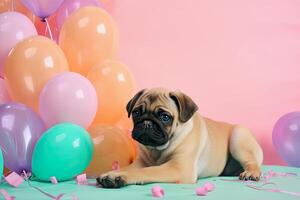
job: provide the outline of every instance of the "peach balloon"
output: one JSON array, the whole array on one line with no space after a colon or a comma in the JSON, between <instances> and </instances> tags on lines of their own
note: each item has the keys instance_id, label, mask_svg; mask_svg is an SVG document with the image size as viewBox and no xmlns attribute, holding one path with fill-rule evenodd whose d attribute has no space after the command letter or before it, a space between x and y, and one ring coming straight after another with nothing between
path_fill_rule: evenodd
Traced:
<instances>
[{"instance_id":1,"label":"peach balloon","mask_svg":"<svg viewBox=\"0 0 300 200\"><path fill-rule=\"evenodd\" d=\"M4 75L10 96L15 101L20 102L30 107L36 111L38 110L38 99L41 91L46 82L57 74L68 71L68 63L62 51L54 42L47 38L42 36L35 36L23 40L14 47L10 53L5 63L4 70Z\"/></svg>"},{"instance_id":2,"label":"peach balloon","mask_svg":"<svg viewBox=\"0 0 300 200\"><path fill-rule=\"evenodd\" d=\"M98 98L98 110L94 122L104 124L114 124L118 122L121 118L126 109L126 105L132 96L135 88L134 83L133 77L127 67L123 64L117 61L106 61L101 64L99 64L92 68L87 77L91 82L94 86L96 90Z\"/></svg>"},{"instance_id":3,"label":"peach balloon","mask_svg":"<svg viewBox=\"0 0 300 200\"><path fill-rule=\"evenodd\" d=\"M97 125L93 125L88 131L92 138L94 145L94 152L92 160L90 164L86 170L87 175L90 177L94 177L106 172L112 170L113 163L118 162L120 167L124 167L128 165L133 162L134 158L134 149L129 139L123 131L118 128L114 126Z\"/></svg>"},{"instance_id":4,"label":"peach balloon","mask_svg":"<svg viewBox=\"0 0 300 200\"><path fill-rule=\"evenodd\" d=\"M9 174L10 172L10 170L5 167L4 166L4 170L3 175L5 176Z\"/></svg>"},{"instance_id":5,"label":"peach balloon","mask_svg":"<svg viewBox=\"0 0 300 200\"><path fill-rule=\"evenodd\" d=\"M8 11L12 11L19 12L25 15L33 22L35 22L38 18L19 1L21 0L0 0L0 13L6 12Z\"/></svg>"},{"instance_id":6,"label":"peach balloon","mask_svg":"<svg viewBox=\"0 0 300 200\"><path fill-rule=\"evenodd\" d=\"M70 65L70 70L86 75L87 73L95 64L103 62L106 59L115 57L116 46L118 38L116 28L113 20L109 14L101 8L95 7L83 7L72 14L67 18L61 30L59 38L59 44L65 53Z\"/></svg>"},{"instance_id":7,"label":"peach balloon","mask_svg":"<svg viewBox=\"0 0 300 200\"><path fill-rule=\"evenodd\" d=\"M133 128L133 123L131 118L128 118L128 116L127 112L125 113L124 113L122 117L116 124L116 126L117 126L122 129L127 130L132 130Z\"/></svg>"}]
</instances>

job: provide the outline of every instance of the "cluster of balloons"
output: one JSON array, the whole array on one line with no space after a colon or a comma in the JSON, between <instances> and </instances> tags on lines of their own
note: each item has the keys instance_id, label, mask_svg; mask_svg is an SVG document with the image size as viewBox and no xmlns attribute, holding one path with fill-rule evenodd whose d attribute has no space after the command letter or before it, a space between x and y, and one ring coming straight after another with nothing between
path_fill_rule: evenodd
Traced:
<instances>
[{"instance_id":1,"label":"cluster of balloons","mask_svg":"<svg viewBox=\"0 0 300 200\"><path fill-rule=\"evenodd\" d=\"M0 169L3 174L2 152L5 167L18 173L27 172L33 172L40 180L49 181L51 176L55 176L59 180L67 180L87 169L87 174L91 176L98 175L112 169L112 164L117 162L121 167L130 164L136 156L136 145L131 138L129 130L133 127L126 115L126 104L133 95L135 88L134 79L126 65L117 60L118 33L113 18L102 8L102 3L96 0L7 0L0 4L0 123Z\"/></svg>"},{"instance_id":2,"label":"cluster of balloons","mask_svg":"<svg viewBox=\"0 0 300 200\"><path fill-rule=\"evenodd\" d=\"M273 129L273 137L272 137L274 145L279 154L283 159L289 166L300 167L300 112L292 112L287 114L286 114L279 119L276 123Z\"/></svg>"}]
</instances>

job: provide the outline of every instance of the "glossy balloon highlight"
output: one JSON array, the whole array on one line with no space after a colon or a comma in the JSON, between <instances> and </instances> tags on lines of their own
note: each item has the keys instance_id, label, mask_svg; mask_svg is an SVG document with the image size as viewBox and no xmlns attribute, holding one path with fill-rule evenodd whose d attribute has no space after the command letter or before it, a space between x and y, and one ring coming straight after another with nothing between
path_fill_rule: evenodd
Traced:
<instances>
[{"instance_id":1,"label":"glossy balloon highlight","mask_svg":"<svg viewBox=\"0 0 300 200\"><path fill-rule=\"evenodd\" d=\"M10 97L15 101L23 103L38 112L38 101L40 93L46 82L56 75L68 71L68 64L63 52L54 42L47 38L42 36L35 36L26 39L16 45L9 55L5 64L4 71L4 76L6 80Z\"/></svg>"},{"instance_id":2,"label":"glossy balloon highlight","mask_svg":"<svg viewBox=\"0 0 300 200\"><path fill-rule=\"evenodd\" d=\"M15 103L0 104L0 148L2 148L3 152L4 161L5 165L8 169L17 173L22 173L23 169L27 172L31 172L31 165L32 153L34 149L35 145L37 141L46 129L44 124L38 115L30 109L23 104Z\"/></svg>"},{"instance_id":3,"label":"glossy balloon highlight","mask_svg":"<svg viewBox=\"0 0 300 200\"><path fill-rule=\"evenodd\" d=\"M46 131L37 143L33 153L32 162L32 171L35 176L40 180L45 181L50 181L50 177L55 176L58 181L63 181L68 180L83 172L91 161L93 153L93 144L91 138L86 130L77 125L69 123L62 123L54 126Z\"/></svg>"}]
</instances>

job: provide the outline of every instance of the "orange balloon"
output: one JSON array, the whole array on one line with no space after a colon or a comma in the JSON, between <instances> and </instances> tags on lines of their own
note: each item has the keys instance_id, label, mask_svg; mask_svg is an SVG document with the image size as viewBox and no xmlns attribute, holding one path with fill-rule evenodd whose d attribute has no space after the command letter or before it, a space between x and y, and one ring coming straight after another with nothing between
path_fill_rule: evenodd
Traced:
<instances>
[{"instance_id":1,"label":"orange balloon","mask_svg":"<svg viewBox=\"0 0 300 200\"><path fill-rule=\"evenodd\" d=\"M42 36L35 36L23 40L14 47L6 60L4 68L4 74L5 80L8 86L8 90L12 99L15 101L23 103L36 111L38 110L38 100L40 92L47 81L57 74L68 71L68 63L62 51L54 42L47 38Z\"/></svg>"},{"instance_id":2,"label":"orange balloon","mask_svg":"<svg viewBox=\"0 0 300 200\"><path fill-rule=\"evenodd\" d=\"M5 176L9 174L10 170L5 167L4 166L4 170L3 175Z\"/></svg>"},{"instance_id":3,"label":"orange balloon","mask_svg":"<svg viewBox=\"0 0 300 200\"><path fill-rule=\"evenodd\" d=\"M84 7L74 12L71 16L69 16L61 29L59 40L59 44L65 53L68 60L70 66L70 70L86 75L89 70L95 65L102 62L108 58L114 58L116 50L118 36L114 22L110 15L102 9L97 7Z\"/></svg>"},{"instance_id":4,"label":"orange balloon","mask_svg":"<svg viewBox=\"0 0 300 200\"><path fill-rule=\"evenodd\" d=\"M38 18L28 9L19 1L21 0L0 0L0 13L11 11L14 11L19 12L25 15L33 22L35 22Z\"/></svg>"},{"instance_id":5,"label":"orange balloon","mask_svg":"<svg viewBox=\"0 0 300 200\"><path fill-rule=\"evenodd\" d=\"M98 98L98 108L94 123L107 124L114 124L118 122L121 118L125 111L126 105L132 96L135 88L134 83L133 77L127 67L123 64L117 61L111 61L107 60L107 61L97 65L91 69L87 76L87 77L91 82L94 86L96 90Z\"/></svg>"},{"instance_id":6,"label":"orange balloon","mask_svg":"<svg viewBox=\"0 0 300 200\"><path fill-rule=\"evenodd\" d=\"M132 130L133 128L133 123L131 118L128 118L128 115L126 111L125 115L124 113L122 117L116 124L116 126L117 126L121 129L128 130Z\"/></svg>"},{"instance_id":7,"label":"orange balloon","mask_svg":"<svg viewBox=\"0 0 300 200\"><path fill-rule=\"evenodd\" d=\"M86 170L87 175L90 177L94 177L102 174L108 171L112 170L113 163L118 162L120 167L124 167L128 165L133 162L134 156L134 150L132 145L127 135L118 128L114 126L98 125L94 125L88 129L94 144L94 152L92 160L90 164Z\"/></svg>"}]
</instances>

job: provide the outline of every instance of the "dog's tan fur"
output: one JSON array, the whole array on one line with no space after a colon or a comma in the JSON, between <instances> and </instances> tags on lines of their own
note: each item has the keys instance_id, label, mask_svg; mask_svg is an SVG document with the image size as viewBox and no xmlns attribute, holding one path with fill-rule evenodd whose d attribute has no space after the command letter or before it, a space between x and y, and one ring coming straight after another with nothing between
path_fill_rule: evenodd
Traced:
<instances>
[{"instance_id":1,"label":"dog's tan fur","mask_svg":"<svg viewBox=\"0 0 300 200\"><path fill-rule=\"evenodd\" d=\"M213 176L219 176L224 170L229 154L240 163L244 170L240 175L240 179L248 179L259 180L260 174L260 168L263 158L262 150L249 130L241 125L232 125L227 123L214 121L203 117L196 111L187 122L182 123L179 119L178 105L170 97L170 91L161 88L145 89L135 101L133 108L142 104L146 104L147 111L152 111L158 107L162 107L170 112L175 117L172 125L168 131L169 135L174 134L167 145L160 147L148 147L140 144L138 158L129 166L119 170L106 173L100 176L98 180L109 177L110 180L121 179L125 185L132 184L139 184L155 182L166 182L173 183L177 182L184 183L195 183L198 178ZM185 95L179 92L173 92L173 95L178 95L178 99ZM149 99L151 95L158 97L150 102ZM191 100L187 97L186 100Z\"/></svg>"}]
</instances>

